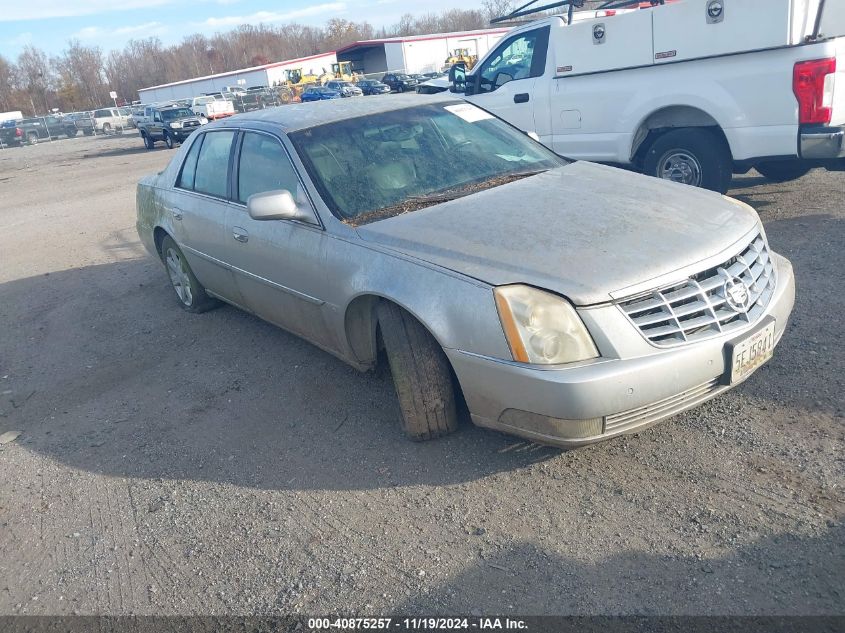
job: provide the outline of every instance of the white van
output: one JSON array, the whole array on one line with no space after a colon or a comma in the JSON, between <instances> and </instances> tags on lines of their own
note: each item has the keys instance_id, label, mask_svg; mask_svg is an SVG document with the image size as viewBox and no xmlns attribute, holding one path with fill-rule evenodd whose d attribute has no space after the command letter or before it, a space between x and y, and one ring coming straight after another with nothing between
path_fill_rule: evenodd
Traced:
<instances>
[{"instance_id":1,"label":"white van","mask_svg":"<svg viewBox=\"0 0 845 633\"><path fill-rule=\"evenodd\" d=\"M565 16L548 17L511 30L463 79L461 70L453 67L454 90L464 92L466 99L489 110L527 132L535 132L544 144L566 157L630 166L650 175L725 192L734 173L744 173L754 166L766 176L780 181L799 177L816 165L842 169L845 160L845 0L682 0L645 9L575 12L571 25Z\"/></svg>"}]
</instances>

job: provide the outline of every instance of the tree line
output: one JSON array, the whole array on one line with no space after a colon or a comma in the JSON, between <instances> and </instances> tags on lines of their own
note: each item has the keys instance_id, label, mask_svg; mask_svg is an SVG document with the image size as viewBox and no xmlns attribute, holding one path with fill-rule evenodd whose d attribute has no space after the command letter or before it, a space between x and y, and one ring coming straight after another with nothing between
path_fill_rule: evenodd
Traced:
<instances>
[{"instance_id":1,"label":"tree line","mask_svg":"<svg viewBox=\"0 0 845 633\"><path fill-rule=\"evenodd\" d=\"M54 109L66 112L92 109L111 103L108 92L115 91L120 99L129 102L137 98L137 89L171 82L332 51L359 40L486 28L490 27L490 19L514 8L514 0L484 0L480 9L450 9L437 14L405 15L393 26L376 29L368 23L332 18L322 28L294 23L274 26L264 24L240 26L230 31L208 37L201 34L188 35L178 44L166 46L156 37L129 40L123 48L105 53L99 46L87 46L77 40L71 40L66 49L56 56L49 56L35 45L26 45L14 62L0 55L0 111L21 111L29 116L47 113Z\"/></svg>"}]
</instances>

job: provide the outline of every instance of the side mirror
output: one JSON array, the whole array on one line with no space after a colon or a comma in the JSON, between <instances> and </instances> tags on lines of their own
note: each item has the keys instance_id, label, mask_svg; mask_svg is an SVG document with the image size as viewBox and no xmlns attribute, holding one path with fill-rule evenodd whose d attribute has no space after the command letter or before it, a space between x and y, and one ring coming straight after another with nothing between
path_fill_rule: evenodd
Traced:
<instances>
[{"instance_id":1,"label":"side mirror","mask_svg":"<svg viewBox=\"0 0 845 633\"><path fill-rule=\"evenodd\" d=\"M449 82L452 84L451 91L456 93L465 92L466 88L466 68L464 64L454 64L449 71Z\"/></svg>"},{"instance_id":2,"label":"side mirror","mask_svg":"<svg viewBox=\"0 0 845 633\"><path fill-rule=\"evenodd\" d=\"M290 191L286 190L274 190L252 195L247 199L247 211L252 218L259 221L270 220L296 220L316 225L316 219L311 209L303 205L298 205Z\"/></svg>"}]
</instances>

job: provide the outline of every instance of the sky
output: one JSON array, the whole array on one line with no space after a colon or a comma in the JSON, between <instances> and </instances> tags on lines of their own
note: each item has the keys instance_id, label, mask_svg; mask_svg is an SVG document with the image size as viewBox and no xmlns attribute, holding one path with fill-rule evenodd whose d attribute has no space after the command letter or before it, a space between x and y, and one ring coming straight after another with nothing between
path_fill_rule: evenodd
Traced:
<instances>
[{"instance_id":1,"label":"sky","mask_svg":"<svg viewBox=\"0 0 845 633\"><path fill-rule=\"evenodd\" d=\"M73 38L86 45L98 45L106 52L123 46L128 40L156 36L165 44L177 43L185 36L196 33L209 35L234 28L241 24L278 24L296 22L318 26L334 16L354 21L366 21L377 27L395 24L404 13L438 12L447 8L466 7L458 0L427 0L423 3L409 3L404 0L89 0L0 0L0 55L14 61L25 44L32 44L52 55L60 53Z\"/></svg>"}]
</instances>

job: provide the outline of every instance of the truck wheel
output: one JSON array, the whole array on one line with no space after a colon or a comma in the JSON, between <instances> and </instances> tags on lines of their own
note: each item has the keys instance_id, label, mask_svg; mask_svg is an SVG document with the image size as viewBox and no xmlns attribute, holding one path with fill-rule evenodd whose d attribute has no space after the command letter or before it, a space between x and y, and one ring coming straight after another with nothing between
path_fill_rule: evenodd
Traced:
<instances>
[{"instance_id":1,"label":"truck wheel","mask_svg":"<svg viewBox=\"0 0 845 633\"><path fill-rule=\"evenodd\" d=\"M26 136L27 144L32 145L34 145L38 143L38 136L36 132L29 132Z\"/></svg>"},{"instance_id":2,"label":"truck wheel","mask_svg":"<svg viewBox=\"0 0 845 633\"><path fill-rule=\"evenodd\" d=\"M163 138L165 145L168 149L173 149L175 145L175 141L173 137L169 132L165 130L163 134Z\"/></svg>"},{"instance_id":3,"label":"truck wheel","mask_svg":"<svg viewBox=\"0 0 845 633\"><path fill-rule=\"evenodd\" d=\"M148 150L152 150L155 146L155 141L146 133L141 132L141 136L145 146Z\"/></svg>"},{"instance_id":4,"label":"truck wheel","mask_svg":"<svg viewBox=\"0 0 845 633\"><path fill-rule=\"evenodd\" d=\"M718 136L710 130L694 128L672 130L658 137L647 150L643 162L643 172L648 175L689 185L724 193L728 190L732 177L732 162L729 150Z\"/></svg>"},{"instance_id":5,"label":"truck wheel","mask_svg":"<svg viewBox=\"0 0 845 633\"><path fill-rule=\"evenodd\" d=\"M107 135L111 133L111 125L108 123L104 123L102 127L102 130L103 134Z\"/></svg>"},{"instance_id":6,"label":"truck wheel","mask_svg":"<svg viewBox=\"0 0 845 633\"><path fill-rule=\"evenodd\" d=\"M68 138L72 138L76 137L78 133L78 129L72 129L74 130L70 130L66 131L66 135Z\"/></svg>"},{"instance_id":7,"label":"truck wheel","mask_svg":"<svg viewBox=\"0 0 845 633\"><path fill-rule=\"evenodd\" d=\"M377 310L377 317L402 415L402 427L407 436L414 441L430 440L456 431L458 423L455 388L453 384L449 362L440 346L427 330L411 315L394 304L382 301Z\"/></svg>"},{"instance_id":8,"label":"truck wheel","mask_svg":"<svg viewBox=\"0 0 845 633\"><path fill-rule=\"evenodd\" d=\"M758 172L766 178L775 182L784 182L794 180L800 178L809 172L811 167L796 160L788 160L784 161L763 162L755 167Z\"/></svg>"},{"instance_id":9,"label":"truck wheel","mask_svg":"<svg viewBox=\"0 0 845 633\"><path fill-rule=\"evenodd\" d=\"M189 312L196 313L201 313L217 306L219 302L207 294L204 288L195 277L179 247L170 236L165 236L161 245L161 256L167 270L172 286L176 293L182 308Z\"/></svg>"}]
</instances>

